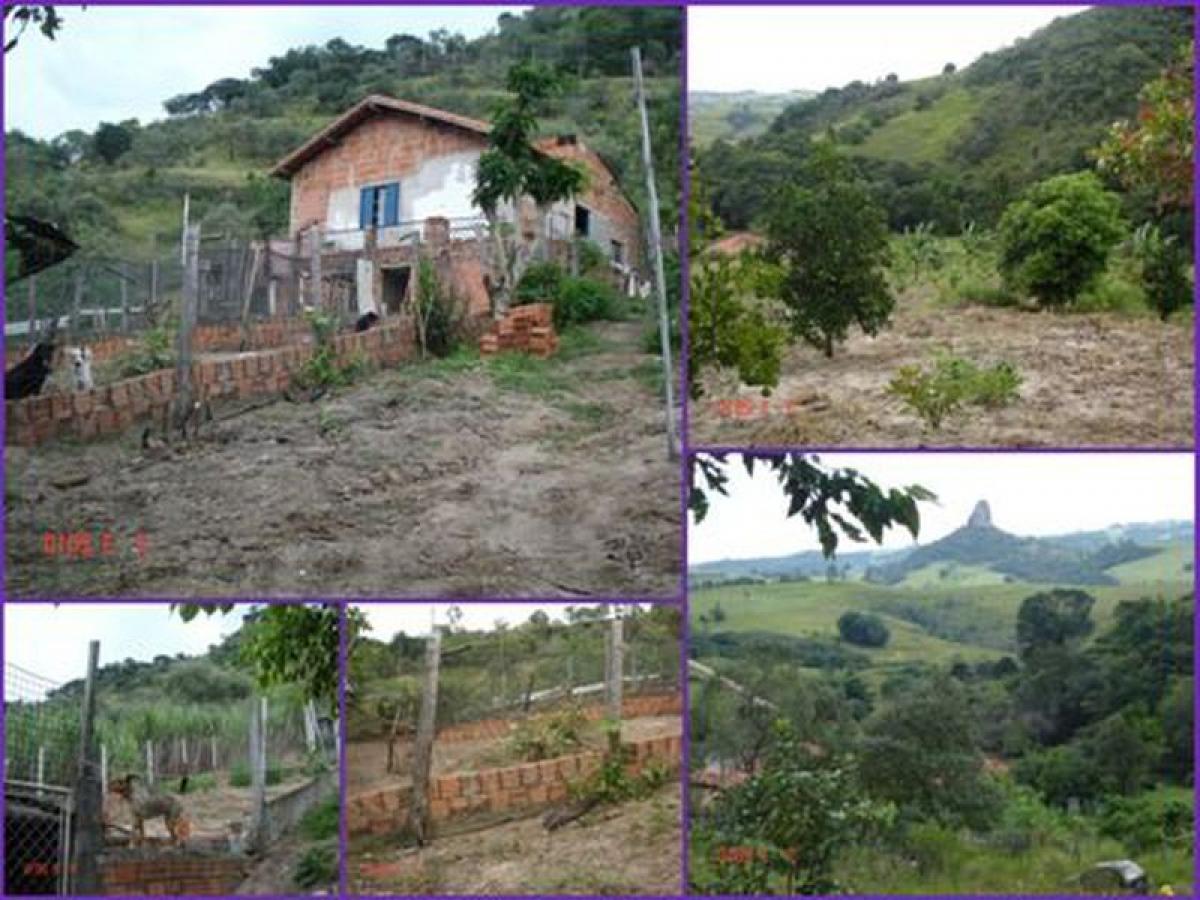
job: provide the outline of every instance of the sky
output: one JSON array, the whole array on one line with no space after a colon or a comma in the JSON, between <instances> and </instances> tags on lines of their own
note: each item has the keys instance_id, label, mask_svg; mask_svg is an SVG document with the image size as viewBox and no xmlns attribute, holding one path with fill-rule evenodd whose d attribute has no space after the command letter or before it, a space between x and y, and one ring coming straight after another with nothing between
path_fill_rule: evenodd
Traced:
<instances>
[{"instance_id":1,"label":"sky","mask_svg":"<svg viewBox=\"0 0 1200 900\"><path fill-rule=\"evenodd\" d=\"M439 626L448 624L447 612L451 606L456 606L463 612L459 627L472 630L491 629L499 618L510 626L523 625L536 610L545 611L551 620L565 621L564 610L567 606L590 605L578 602L536 603L443 602L439 603L371 603L355 604L363 610L372 628L369 636L382 641L388 641L400 630L411 636L428 634L431 629L431 613Z\"/></svg>"},{"instance_id":2,"label":"sky","mask_svg":"<svg viewBox=\"0 0 1200 900\"><path fill-rule=\"evenodd\" d=\"M856 79L872 82L894 71L903 81L939 74L947 61L962 69L985 52L1002 48L1058 18L1086 8L1061 6L928 7L815 7L693 6L688 10L688 90L693 91L742 91L779 92L840 87Z\"/></svg>"},{"instance_id":3,"label":"sky","mask_svg":"<svg viewBox=\"0 0 1200 900\"><path fill-rule=\"evenodd\" d=\"M1194 493L1193 457L1185 453L969 454L941 453L907 454L867 454L831 453L819 455L824 467L855 468L885 489L919 484L937 493L937 503L920 503L921 522L920 543L928 544L965 524L977 501L988 500L995 526L1021 536L1050 535L1105 528L1113 524L1165 520L1192 520ZM759 468L751 480L737 458L731 456L729 498L710 493L711 509L702 524L689 528L689 563L738 558L778 556L820 548L815 533L799 518L787 520L784 495L770 472ZM903 528L886 532L883 547L911 547L912 539ZM841 550L874 548L875 544L842 543Z\"/></svg>"},{"instance_id":4,"label":"sky","mask_svg":"<svg viewBox=\"0 0 1200 900\"><path fill-rule=\"evenodd\" d=\"M491 31L502 12L519 12L521 7L424 7L331 5L286 7L122 6L89 5L85 8L58 6L65 24L52 42L31 27L4 60L5 126L45 140L75 128L93 131L99 122L137 118L143 123L165 117L162 102L175 95L198 91L222 77L247 77L251 70L294 47L317 44L339 37L354 45L380 48L393 33L427 34L442 27L472 39Z\"/></svg>"},{"instance_id":5,"label":"sky","mask_svg":"<svg viewBox=\"0 0 1200 900\"><path fill-rule=\"evenodd\" d=\"M30 604L9 602L3 608L6 681L12 677L6 666L11 663L58 684L85 677L89 640L100 640L100 666L130 658L140 661L151 661L156 655L201 655L239 627L247 607L236 607L228 614L199 615L189 623L185 623L165 604ZM9 693L11 685L6 682L5 691Z\"/></svg>"}]
</instances>

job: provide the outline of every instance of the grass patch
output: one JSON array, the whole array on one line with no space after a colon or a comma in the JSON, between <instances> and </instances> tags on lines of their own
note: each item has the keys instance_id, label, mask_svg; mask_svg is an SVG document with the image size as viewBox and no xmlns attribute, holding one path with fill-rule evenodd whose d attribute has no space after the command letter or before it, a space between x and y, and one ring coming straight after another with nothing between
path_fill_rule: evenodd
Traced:
<instances>
[{"instance_id":1,"label":"grass patch","mask_svg":"<svg viewBox=\"0 0 1200 900\"><path fill-rule=\"evenodd\" d=\"M410 363L397 370L397 374L406 379L430 379L445 381L464 373L471 372L478 368L481 359L475 346L461 346L444 358L431 358Z\"/></svg>"},{"instance_id":2,"label":"grass patch","mask_svg":"<svg viewBox=\"0 0 1200 900\"><path fill-rule=\"evenodd\" d=\"M497 387L503 390L550 398L574 391L569 379L556 370L552 362L521 353L503 353L488 361L488 371Z\"/></svg>"},{"instance_id":3,"label":"grass patch","mask_svg":"<svg viewBox=\"0 0 1200 900\"><path fill-rule=\"evenodd\" d=\"M340 801L335 793L307 811L300 820L298 824L298 833L307 840L319 841L337 838L339 833Z\"/></svg>"},{"instance_id":4,"label":"grass patch","mask_svg":"<svg viewBox=\"0 0 1200 900\"><path fill-rule=\"evenodd\" d=\"M338 861L338 847L336 842L327 842L309 848L300 858L293 873L293 882L301 888L312 889L323 885L336 884L339 876Z\"/></svg>"},{"instance_id":5,"label":"grass patch","mask_svg":"<svg viewBox=\"0 0 1200 900\"><path fill-rule=\"evenodd\" d=\"M556 358L561 361L567 361L591 354L607 351L613 349L613 344L590 329L577 325L571 325L559 334L559 345Z\"/></svg>"},{"instance_id":6,"label":"grass patch","mask_svg":"<svg viewBox=\"0 0 1200 900\"><path fill-rule=\"evenodd\" d=\"M923 419L927 426L936 430L946 417L964 406L973 405L995 410L1018 400L1021 377L1012 364L1001 362L989 368L981 368L970 360L946 354L938 357L929 370L916 366L903 366L889 384L888 393L900 399Z\"/></svg>"},{"instance_id":7,"label":"grass patch","mask_svg":"<svg viewBox=\"0 0 1200 900\"><path fill-rule=\"evenodd\" d=\"M614 410L608 404L588 402L574 402L563 403L562 408L577 422L597 427L603 427L612 423L615 416Z\"/></svg>"}]
</instances>

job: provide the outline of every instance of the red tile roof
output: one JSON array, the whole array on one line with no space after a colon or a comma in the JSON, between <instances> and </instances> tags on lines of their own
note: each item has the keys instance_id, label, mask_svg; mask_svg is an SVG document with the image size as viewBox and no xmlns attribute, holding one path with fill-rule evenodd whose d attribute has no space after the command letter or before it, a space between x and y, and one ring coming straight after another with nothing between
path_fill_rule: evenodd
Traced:
<instances>
[{"instance_id":1,"label":"red tile roof","mask_svg":"<svg viewBox=\"0 0 1200 900\"><path fill-rule=\"evenodd\" d=\"M271 174L280 177L290 178L307 162L338 141L340 137L374 115L391 113L412 116L441 123L485 136L490 133L490 125L485 122L423 105L377 94L363 99L278 162L271 170Z\"/></svg>"}]
</instances>

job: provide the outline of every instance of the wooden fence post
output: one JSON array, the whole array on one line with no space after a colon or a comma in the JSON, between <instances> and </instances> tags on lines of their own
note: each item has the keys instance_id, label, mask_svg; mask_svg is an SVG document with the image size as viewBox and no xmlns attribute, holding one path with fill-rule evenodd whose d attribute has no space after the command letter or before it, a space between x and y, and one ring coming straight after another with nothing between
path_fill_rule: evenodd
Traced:
<instances>
[{"instance_id":1,"label":"wooden fence post","mask_svg":"<svg viewBox=\"0 0 1200 900\"><path fill-rule=\"evenodd\" d=\"M266 822L266 744L267 700L263 697L251 702L249 761L251 773L251 824L248 844L255 850L260 850L265 846L266 840L265 828Z\"/></svg>"},{"instance_id":2,"label":"wooden fence post","mask_svg":"<svg viewBox=\"0 0 1200 900\"><path fill-rule=\"evenodd\" d=\"M322 271L321 248L322 239L320 227L314 226L310 231L310 268L311 290L311 304L314 309L323 310Z\"/></svg>"},{"instance_id":3,"label":"wooden fence post","mask_svg":"<svg viewBox=\"0 0 1200 900\"><path fill-rule=\"evenodd\" d=\"M28 342L31 348L36 344L37 338L36 293L36 276L30 276L28 281L27 290L28 316L29 323Z\"/></svg>"},{"instance_id":4,"label":"wooden fence post","mask_svg":"<svg viewBox=\"0 0 1200 900\"><path fill-rule=\"evenodd\" d=\"M197 319L197 306L199 291L199 260L200 226L196 224L188 227L184 240L184 253L185 259L181 318L178 337L176 369L176 394L171 425L171 429L185 430L187 422L192 413L194 392L191 380L192 368L192 338Z\"/></svg>"},{"instance_id":5,"label":"wooden fence post","mask_svg":"<svg viewBox=\"0 0 1200 900\"><path fill-rule=\"evenodd\" d=\"M624 650L623 631L623 620L618 617L614 617L611 622L610 638L608 644L609 653L608 674L608 695L609 717L616 722L620 723L622 712L623 661Z\"/></svg>"},{"instance_id":6,"label":"wooden fence post","mask_svg":"<svg viewBox=\"0 0 1200 900\"><path fill-rule=\"evenodd\" d=\"M413 784L408 826L420 846L427 842L429 821L429 802L428 795L433 745L435 737L441 635L436 625L426 644L425 675L421 706L413 758L412 780Z\"/></svg>"},{"instance_id":7,"label":"wooden fence post","mask_svg":"<svg viewBox=\"0 0 1200 900\"><path fill-rule=\"evenodd\" d=\"M152 786L156 783L155 761L153 750L153 741L148 739L145 745L146 771L147 783Z\"/></svg>"},{"instance_id":8,"label":"wooden fence post","mask_svg":"<svg viewBox=\"0 0 1200 900\"><path fill-rule=\"evenodd\" d=\"M129 271L127 266L123 264L121 268L120 289L121 314L120 323L120 332L124 335L129 333L128 287L128 277Z\"/></svg>"},{"instance_id":9,"label":"wooden fence post","mask_svg":"<svg viewBox=\"0 0 1200 900\"><path fill-rule=\"evenodd\" d=\"M102 744L100 748L100 767L101 797L107 796L108 786L108 753L106 744Z\"/></svg>"},{"instance_id":10,"label":"wooden fence post","mask_svg":"<svg viewBox=\"0 0 1200 900\"><path fill-rule=\"evenodd\" d=\"M96 708L96 680L100 642L94 640L89 643L87 670L82 706L79 758L80 763L76 791L75 838L73 844L72 872L75 881L70 893L82 895L100 894L101 884L97 859L103 847L102 798L99 790L100 784L97 774L97 752L94 728Z\"/></svg>"},{"instance_id":11,"label":"wooden fence post","mask_svg":"<svg viewBox=\"0 0 1200 900\"><path fill-rule=\"evenodd\" d=\"M150 264L149 292L143 312L143 317L147 325L157 318L158 298L158 290L159 272L158 261L155 257Z\"/></svg>"},{"instance_id":12,"label":"wooden fence post","mask_svg":"<svg viewBox=\"0 0 1200 900\"><path fill-rule=\"evenodd\" d=\"M79 328L80 312L84 294L84 281L83 270L80 266L75 273L71 316L68 330L71 341L76 341Z\"/></svg>"}]
</instances>

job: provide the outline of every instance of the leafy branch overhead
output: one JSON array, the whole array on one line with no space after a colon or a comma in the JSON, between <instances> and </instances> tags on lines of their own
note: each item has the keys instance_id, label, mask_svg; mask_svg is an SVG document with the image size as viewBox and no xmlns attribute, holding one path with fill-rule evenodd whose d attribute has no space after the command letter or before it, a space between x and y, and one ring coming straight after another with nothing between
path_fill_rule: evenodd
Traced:
<instances>
[{"instance_id":1,"label":"leafy branch overhead","mask_svg":"<svg viewBox=\"0 0 1200 900\"><path fill-rule=\"evenodd\" d=\"M275 604L253 609L246 617L242 630L241 659L252 670L261 689L283 684L300 685L308 695L332 710L336 707L338 680L338 657L340 626L340 609L334 604ZM172 607L186 624L202 612L206 615L229 614L237 605L230 602L178 603ZM362 613L350 607L346 613L348 630L354 635L362 626Z\"/></svg>"},{"instance_id":2,"label":"leafy branch overhead","mask_svg":"<svg viewBox=\"0 0 1200 900\"><path fill-rule=\"evenodd\" d=\"M833 556L842 537L860 543L869 539L881 544L885 530L898 526L905 528L915 540L919 534L920 523L919 502L936 500L936 494L919 485L885 490L853 468L828 468L822 465L818 456L804 453L758 454L741 454L742 463L748 475L753 476L756 467L765 467L774 474L788 502L787 517L799 516L809 526L816 529L823 554ZM689 507L698 525L708 515L712 491L728 497L729 472L728 454L695 454L691 461Z\"/></svg>"}]
</instances>

